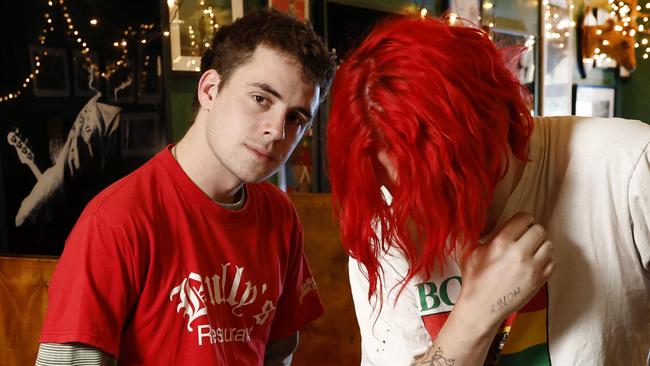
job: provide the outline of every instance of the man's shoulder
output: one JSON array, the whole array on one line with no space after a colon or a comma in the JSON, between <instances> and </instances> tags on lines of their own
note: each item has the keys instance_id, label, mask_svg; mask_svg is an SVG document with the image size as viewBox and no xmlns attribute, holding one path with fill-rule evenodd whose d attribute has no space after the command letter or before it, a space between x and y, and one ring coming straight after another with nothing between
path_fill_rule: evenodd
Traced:
<instances>
[{"instance_id":1,"label":"man's shoulder","mask_svg":"<svg viewBox=\"0 0 650 366\"><path fill-rule=\"evenodd\" d=\"M585 117L571 116L564 116L560 117L536 117L536 130L537 140L543 145L554 146L569 155L584 156L592 158L614 159L615 156L633 160L638 157L650 142L650 126L640 121L620 118Z\"/></svg>"},{"instance_id":2,"label":"man's shoulder","mask_svg":"<svg viewBox=\"0 0 650 366\"><path fill-rule=\"evenodd\" d=\"M268 209L270 208L283 210L284 211L296 212L294 206L287 194L275 185L268 182L262 182L260 183L248 184L247 187L252 192L251 196L263 203L263 206Z\"/></svg>"},{"instance_id":3,"label":"man's shoulder","mask_svg":"<svg viewBox=\"0 0 650 366\"><path fill-rule=\"evenodd\" d=\"M158 188L161 184L166 173L161 165L155 157L143 165L132 172L113 183L104 189L91 200L86 207L82 215L93 215L113 217L123 217L131 211L143 206L143 203L152 201L158 197Z\"/></svg>"},{"instance_id":4,"label":"man's shoulder","mask_svg":"<svg viewBox=\"0 0 650 366\"><path fill-rule=\"evenodd\" d=\"M644 141L650 140L650 126L638 120L619 118L589 117L574 116L555 116L551 117L535 117L535 127L545 130L565 131L580 138L584 137L606 139L610 141L622 141L628 143L635 140Z\"/></svg>"}]
</instances>

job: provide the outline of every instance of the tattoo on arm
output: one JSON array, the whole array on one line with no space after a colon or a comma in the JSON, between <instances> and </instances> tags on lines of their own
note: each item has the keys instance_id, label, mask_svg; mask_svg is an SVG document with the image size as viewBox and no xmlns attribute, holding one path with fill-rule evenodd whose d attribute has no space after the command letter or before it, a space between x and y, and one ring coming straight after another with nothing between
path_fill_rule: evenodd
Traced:
<instances>
[{"instance_id":1,"label":"tattoo on arm","mask_svg":"<svg viewBox=\"0 0 650 366\"><path fill-rule=\"evenodd\" d=\"M496 303L492 305L491 312L493 314L499 312L503 310L507 307L507 305L513 302L521 293L520 291L520 287L517 287L517 288L503 296L498 299Z\"/></svg>"},{"instance_id":2,"label":"tattoo on arm","mask_svg":"<svg viewBox=\"0 0 650 366\"><path fill-rule=\"evenodd\" d=\"M433 344L427 351L424 355L418 357L412 365L413 366L453 366L455 363L455 359L446 358L443 353L442 349Z\"/></svg>"}]
</instances>

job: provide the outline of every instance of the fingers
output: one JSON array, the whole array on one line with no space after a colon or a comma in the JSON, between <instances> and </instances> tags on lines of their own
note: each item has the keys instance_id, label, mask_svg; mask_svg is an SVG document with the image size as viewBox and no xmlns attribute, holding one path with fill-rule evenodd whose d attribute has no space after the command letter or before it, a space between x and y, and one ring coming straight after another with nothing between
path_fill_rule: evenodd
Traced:
<instances>
[{"instance_id":1,"label":"fingers","mask_svg":"<svg viewBox=\"0 0 650 366\"><path fill-rule=\"evenodd\" d=\"M545 240L537 249L534 253L534 260L537 262L542 263L546 263L552 256L553 249L553 245L551 241L547 240Z\"/></svg>"},{"instance_id":2,"label":"fingers","mask_svg":"<svg viewBox=\"0 0 650 366\"><path fill-rule=\"evenodd\" d=\"M554 271L556 266L555 262L552 257L545 265L545 266L542 273L544 279L547 280L549 279L551 275Z\"/></svg>"},{"instance_id":3,"label":"fingers","mask_svg":"<svg viewBox=\"0 0 650 366\"><path fill-rule=\"evenodd\" d=\"M504 225L496 236L494 240L501 242L508 242L508 243L516 241L522 237L526 233L529 228L534 222L533 216L528 213L520 212L511 217Z\"/></svg>"},{"instance_id":4,"label":"fingers","mask_svg":"<svg viewBox=\"0 0 650 366\"><path fill-rule=\"evenodd\" d=\"M537 251L544 242L546 235L545 229L539 224L535 224L530 226L517 241L516 244L521 247L524 252L531 255Z\"/></svg>"}]
</instances>

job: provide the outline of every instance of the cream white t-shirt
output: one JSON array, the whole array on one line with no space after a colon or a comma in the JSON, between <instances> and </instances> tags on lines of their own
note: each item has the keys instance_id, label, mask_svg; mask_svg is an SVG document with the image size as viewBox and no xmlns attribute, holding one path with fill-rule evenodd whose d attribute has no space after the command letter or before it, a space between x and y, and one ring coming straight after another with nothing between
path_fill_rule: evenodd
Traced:
<instances>
[{"instance_id":1,"label":"cream white t-shirt","mask_svg":"<svg viewBox=\"0 0 650 366\"><path fill-rule=\"evenodd\" d=\"M536 118L536 127L531 142L530 159L497 224L501 225L517 212L530 212L547 230L547 236L554 244L556 269L548 283L530 303L517 313L499 360L499 365L644 365L650 348L650 149L650 127L640 122L620 119L569 117ZM381 259L384 272L383 285L383 306L380 313L373 306L377 299L368 300L368 283L363 270L353 258L349 263L350 281L362 338L362 365L407 365L431 345L431 334L436 334L459 294L462 278L457 265L451 258L444 274L436 270L431 278L414 278L396 300L400 282L407 272L408 264L400 251L392 247Z\"/></svg>"}]
</instances>

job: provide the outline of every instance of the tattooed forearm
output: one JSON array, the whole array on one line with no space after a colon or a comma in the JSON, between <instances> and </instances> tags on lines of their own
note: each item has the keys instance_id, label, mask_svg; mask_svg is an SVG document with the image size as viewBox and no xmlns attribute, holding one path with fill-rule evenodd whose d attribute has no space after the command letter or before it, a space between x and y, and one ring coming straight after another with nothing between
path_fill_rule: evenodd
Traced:
<instances>
[{"instance_id":1,"label":"tattooed forearm","mask_svg":"<svg viewBox=\"0 0 650 366\"><path fill-rule=\"evenodd\" d=\"M456 363L454 359L446 358L443 353L442 349L434 344L427 350L425 354L417 358L411 366L452 366Z\"/></svg>"},{"instance_id":2,"label":"tattooed forearm","mask_svg":"<svg viewBox=\"0 0 650 366\"><path fill-rule=\"evenodd\" d=\"M493 314L499 312L503 310L507 307L507 305L514 301L514 299L518 297L521 294L519 286L517 288L500 298L498 300L496 303L492 305L491 312Z\"/></svg>"}]
</instances>

